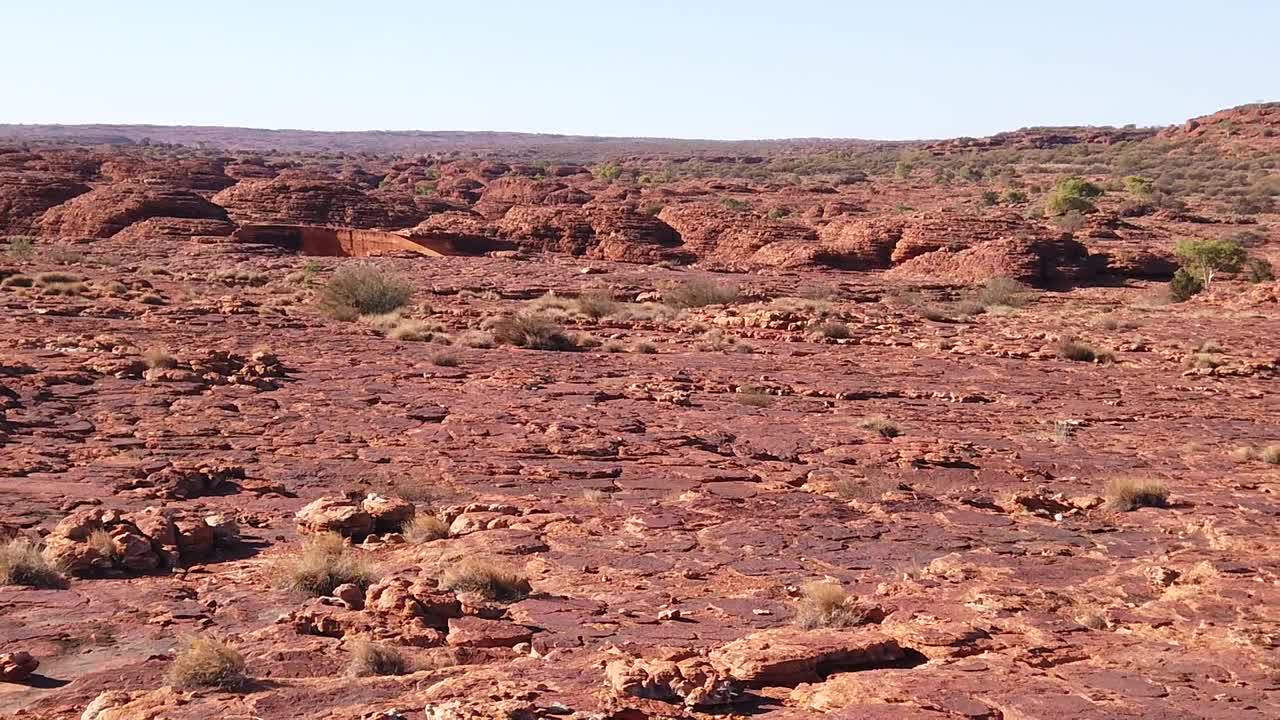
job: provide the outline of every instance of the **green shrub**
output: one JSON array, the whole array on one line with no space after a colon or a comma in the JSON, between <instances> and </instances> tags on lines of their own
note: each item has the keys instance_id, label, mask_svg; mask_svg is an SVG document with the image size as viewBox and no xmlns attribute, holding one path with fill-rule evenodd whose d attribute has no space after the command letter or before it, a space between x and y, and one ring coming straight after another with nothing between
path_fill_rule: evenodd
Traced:
<instances>
[{"instance_id":1,"label":"green shrub","mask_svg":"<svg viewBox=\"0 0 1280 720\"><path fill-rule=\"evenodd\" d=\"M622 173L622 167L612 162L606 162L595 166L590 170L595 178L609 182L612 182L620 177Z\"/></svg>"},{"instance_id":2,"label":"green shrub","mask_svg":"<svg viewBox=\"0 0 1280 720\"><path fill-rule=\"evenodd\" d=\"M1021 204L1027 202L1028 198L1027 193L1017 190L1011 190L1006 191L1004 195L1004 203L1012 205Z\"/></svg>"},{"instance_id":3,"label":"green shrub","mask_svg":"<svg viewBox=\"0 0 1280 720\"><path fill-rule=\"evenodd\" d=\"M999 202L1000 198L999 194L993 190L984 190L979 197L980 203L985 206L994 206Z\"/></svg>"},{"instance_id":4,"label":"green shrub","mask_svg":"<svg viewBox=\"0 0 1280 720\"><path fill-rule=\"evenodd\" d=\"M1123 184L1126 191L1134 195L1143 196L1151 196L1155 190L1154 182L1144 177L1131 175L1124 177Z\"/></svg>"},{"instance_id":5,"label":"green shrub","mask_svg":"<svg viewBox=\"0 0 1280 720\"><path fill-rule=\"evenodd\" d=\"M750 208L750 204L748 202L734 198L723 198L720 202L721 205L727 209L735 211L744 211Z\"/></svg>"},{"instance_id":6,"label":"green shrub","mask_svg":"<svg viewBox=\"0 0 1280 720\"><path fill-rule=\"evenodd\" d=\"M1094 210L1094 205L1090 200L1103 194L1102 188L1079 177L1072 176L1060 179L1046 199L1046 209L1050 214L1061 215L1071 211L1086 213Z\"/></svg>"},{"instance_id":7,"label":"green shrub","mask_svg":"<svg viewBox=\"0 0 1280 720\"><path fill-rule=\"evenodd\" d=\"M1228 239L1184 239L1175 244L1174 253L1182 263L1182 267L1202 282L1204 289L1208 290L1215 275L1219 272L1237 272L1247 259L1247 252L1238 242Z\"/></svg>"},{"instance_id":8,"label":"green shrub","mask_svg":"<svg viewBox=\"0 0 1280 720\"><path fill-rule=\"evenodd\" d=\"M362 315L380 315L389 313L407 304L413 293L412 285L405 279L383 271L372 265L356 265L343 268L334 273L320 294L319 305L322 312L331 317L342 320L353 320Z\"/></svg>"}]
</instances>

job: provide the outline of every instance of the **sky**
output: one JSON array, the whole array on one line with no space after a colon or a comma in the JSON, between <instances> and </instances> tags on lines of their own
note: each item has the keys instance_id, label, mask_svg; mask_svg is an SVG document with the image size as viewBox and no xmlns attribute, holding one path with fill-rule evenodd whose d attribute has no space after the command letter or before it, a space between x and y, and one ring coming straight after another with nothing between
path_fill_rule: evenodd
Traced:
<instances>
[{"instance_id":1,"label":"sky","mask_svg":"<svg viewBox=\"0 0 1280 720\"><path fill-rule=\"evenodd\" d=\"M1280 100L1280 1L1073 0L1073 2L784 0L581 1L427 0L175 2L171 0L7 0L0 17L7 30L0 46L0 123L106 123L212 125L323 130L498 130L598 135L733 139L801 137L904 139L980 136L1031 125L1166 125L1242 103Z\"/></svg>"}]
</instances>

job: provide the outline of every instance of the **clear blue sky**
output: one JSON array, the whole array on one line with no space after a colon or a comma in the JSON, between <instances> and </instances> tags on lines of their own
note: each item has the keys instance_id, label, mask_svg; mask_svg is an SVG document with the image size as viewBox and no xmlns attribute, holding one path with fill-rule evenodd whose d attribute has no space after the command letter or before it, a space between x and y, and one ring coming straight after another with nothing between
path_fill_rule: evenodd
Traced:
<instances>
[{"instance_id":1,"label":"clear blue sky","mask_svg":"<svg viewBox=\"0 0 1280 720\"><path fill-rule=\"evenodd\" d=\"M877 2L797 0L505 1L498 0L288 1L11 0L0 14L7 29L0 45L0 123L156 123L316 129L451 129L720 138L821 136L895 139L980 135L1034 124L1168 124L1233 105L1280 98L1280 0L1135 0L1044 2L890 0Z\"/></svg>"}]
</instances>

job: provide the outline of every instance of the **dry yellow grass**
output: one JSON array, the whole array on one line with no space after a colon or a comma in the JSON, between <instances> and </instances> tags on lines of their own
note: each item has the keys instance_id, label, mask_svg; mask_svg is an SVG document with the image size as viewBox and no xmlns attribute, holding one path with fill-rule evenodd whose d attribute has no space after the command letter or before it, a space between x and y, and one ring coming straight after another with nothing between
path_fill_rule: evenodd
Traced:
<instances>
[{"instance_id":1,"label":"dry yellow grass","mask_svg":"<svg viewBox=\"0 0 1280 720\"><path fill-rule=\"evenodd\" d=\"M341 536L329 533L313 536L305 541L302 552L296 555L279 559L273 563L271 570L277 584L287 589L301 592L314 596L328 596L340 585L350 583L364 589L376 581L378 574L372 563L355 550L347 546Z\"/></svg>"},{"instance_id":2,"label":"dry yellow grass","mask_svg":"<svg viewBox=\"0 0 1280 720\"><path fill-rule=\"evenodd\" d=\"M247 681L245 660L241 653L223 641L208 637L192 638L175 657L168 674L169 683L177 688L212 687L227 689L241 688Z\"/></svg>"},{"instance_id":3,"label":"dry yellow grass","mask_svg":"<svg viewBox=\"0 0 1280 720\"><path fill-rule=\"evenodd\" d=\"M500 602L515 602L527 596L531 590L528 579L521 573L488 560L476 558L462 560L447 569L441 578L441 585L447 589L457 592L473 592L489 600Z\"/></svg>"}]
</instances>

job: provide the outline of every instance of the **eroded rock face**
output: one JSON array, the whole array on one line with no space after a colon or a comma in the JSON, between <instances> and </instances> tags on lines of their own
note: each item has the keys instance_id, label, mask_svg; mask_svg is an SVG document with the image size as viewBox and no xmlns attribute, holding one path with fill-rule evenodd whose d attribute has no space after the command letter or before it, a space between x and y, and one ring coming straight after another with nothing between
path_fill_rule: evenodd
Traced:
<instances>
[{"instance_id":1,"label":"eroded rock face","mask_svg":"<svg viewBox=\"0 0 1280 720\"><path fill-rule=\"evenodd\" d=\"M961 250L942 249L918 255L894 267L888 272L895 277L927 278L966 283L979 283L996 276L1008 277L1035 286L1048 286L1073 283L1089 277L1094 271L1086 247L1071 238L1052 238L1022 236L992 240Z\"/></svg>"},{"instance_id":2,"label":"eroded rock face","mask_svg":"<svg viewBox=\"0 0 1280 720\"><path fill-rule=\"evenodd\" d=\"M231 235L237 227L228 220L205 218L181 218L161 217L147 219L130 224L113 236L118 239L141 243L157 241L162 242L177 242L199 237L214 238L222 238Z\"/></svg>"},{"instance_id":3,"label":"eroded rock face","mask_svg":"<svg viewBox=\"0 0 1280 720\"><path fill-rule=\"evenodd\" d=\"M36 232L39 226L38 220L47 210L88 192L92 189L75 177L43 172L0 172L0 235L24 235Z\"/></svg>"},{"instance_id":4,"label":"eroded rock face","mask_svg":"<svg viewBox=\"0 0 1280 720\"><path fill-rule=\"evenodd\" d=\"M681 240L675 230L657 218L625 208L586 208L551 206L517 206L510 209L495 225L500 235L511 239L520 247L534 251L555 252L623 262L655 262L688 259L681 249Z\"/></svg>"},{"instance_id":5,"label":"eroded rock face","mask_svg":"<svg viewBox=\"0 0 1280 720\"><path fill-rule=\"evenodd\" d=\"M226 220L226 211L192 191L163 186L144 181L131 181L98 188L51 209L42 216L38 224L39 234L55 237L73 237L103 238L110 237L134 223L151 218L172 218Z\"/></svg>"}]
</instances>

